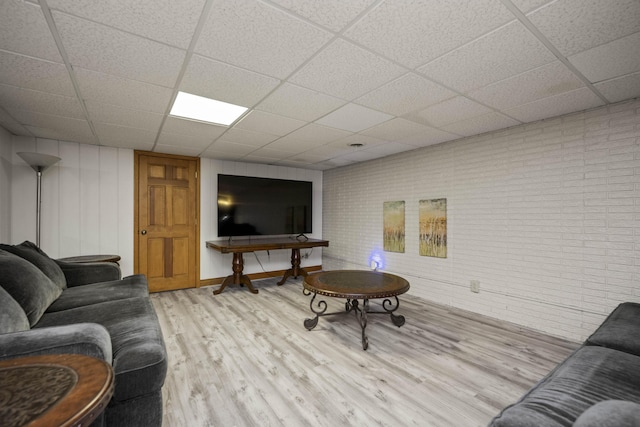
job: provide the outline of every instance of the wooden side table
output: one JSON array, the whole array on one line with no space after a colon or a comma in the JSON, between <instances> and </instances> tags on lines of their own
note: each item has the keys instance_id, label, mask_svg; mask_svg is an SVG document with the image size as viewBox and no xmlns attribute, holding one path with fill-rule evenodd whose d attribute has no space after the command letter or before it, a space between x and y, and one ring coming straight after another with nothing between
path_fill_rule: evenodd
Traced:
<instances>
[{"instance_id":1,"label":"wooden side table","mask_svg":"<svg viewBox=\"0 0 640 427\"><path fill-rule=\"evenodd\" d=\"M73 426L87 426L100 415L112 397L114 388L114 375L111 366L102 360L82 355L40 355L0 361L0 419L3 427L26 426L32 427Z\"/></svg>"},{"instance_id":2,"label":"wooden side table","mask_svg":"<svg viewBox=\"0 0 640 427\"><path fill-rule=\"evenodd\" d=\"M80 256L76 256L57 259L60 261L66 262L81 263L86 263L107 262L118 263L121 258L119 255L84 255Z\"/></svg>"}]
</instances>

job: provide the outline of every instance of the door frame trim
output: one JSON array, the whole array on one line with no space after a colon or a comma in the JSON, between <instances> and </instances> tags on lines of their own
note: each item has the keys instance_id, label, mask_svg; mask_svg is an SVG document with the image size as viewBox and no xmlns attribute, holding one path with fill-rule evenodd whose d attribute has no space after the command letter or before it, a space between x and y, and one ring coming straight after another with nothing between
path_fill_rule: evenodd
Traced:
<instances>
[{"instance_id":1,"label":"door frame trim","mask_svg":"<svg viewBox=\"0 0 640 427\"><path fill-rule=\"evenodd\" d=\"M152 152L138 150L134 150L134 244L134 273L139 274L139 245L138 236L140 231L139 228L138 212L139 202L139 162L141 156L157 157L181 160L196 161L196 219L195 242L196 267L195 288L201 287L200 270L200 235L201 193L200 189L201 175L201 162L199 157L195 157Z\"/></svg>"}]
</instances>

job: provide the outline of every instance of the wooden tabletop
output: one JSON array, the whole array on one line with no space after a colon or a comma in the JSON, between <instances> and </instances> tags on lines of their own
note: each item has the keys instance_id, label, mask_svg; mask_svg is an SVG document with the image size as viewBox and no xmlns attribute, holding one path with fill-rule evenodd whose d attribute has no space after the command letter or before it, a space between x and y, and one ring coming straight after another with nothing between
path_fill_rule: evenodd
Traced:
<instances>
[{"instance_id":1,"label":"wooden tabletop","mask_svg":"<svg viewBox=\"0 0 640 427\"><path fill-rule=\"evenodd\" d=\"M309 275L304 279L303 286L309 291L326 296L351 299L364 299L385 298L399 295L408 291L410 287L409 282L403 278L389 273L363 270L336 270L334 271L325 271Z\"/></svg>"},{"instance_id":2,"label":"wooden tabletop","mask_svg":"<svg viewBox=\"0 0 640 427\"><path fill-rule=\"evenodd\" d=\"M71 426L88 425L100 415L112 397L114 385L114 375L111 366L104 361L83 355L40 355L0 361L0 424L4 427L24 426L35 427Z\"/></svg>"},{"instance_id":3,"label":"wooden tabletop","mask_svg":"<svg viewBox=\"0 0 640 427\"><path fill-rule=\"evenodd\" d=\"M277 237L275 238L265 238L251 239L231 240L227 239L212 241L206 241L206 246L222 253L238 253L268 250L305 248L324 246L328 246L329 242L325 240L306 238L299 239L286 237Z\"/></svg>"},{"instance_id":4,"label":"wooden tabletop","mask_svg":"<svg viewBox=\"0 0 640 427\"><path fill-rule=\"evenodd\" d=\"M88 255L76 256L57 259L60 261L79 263L109 262L117 263L122 258L118 255L105 254L103 255Z\"/></svg>"}]
</instances>

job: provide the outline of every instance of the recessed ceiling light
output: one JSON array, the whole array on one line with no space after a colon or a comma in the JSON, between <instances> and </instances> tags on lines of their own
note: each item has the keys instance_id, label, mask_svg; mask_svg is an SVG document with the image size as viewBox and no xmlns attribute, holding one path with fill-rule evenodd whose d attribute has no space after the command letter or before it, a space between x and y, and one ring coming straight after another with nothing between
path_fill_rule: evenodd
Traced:
<instances>
[{"instance_id":1,"label":"recessed ceiling light","mask_svg":"<svg viewBox=\"0 0 640 427\"><path fill-rule=\"evenodd\" d=\"M228 103L179 91L169 115L178 117L202 121L210 123L228 126L244 113L248 108Z\"/></svg>"}]
</instances>

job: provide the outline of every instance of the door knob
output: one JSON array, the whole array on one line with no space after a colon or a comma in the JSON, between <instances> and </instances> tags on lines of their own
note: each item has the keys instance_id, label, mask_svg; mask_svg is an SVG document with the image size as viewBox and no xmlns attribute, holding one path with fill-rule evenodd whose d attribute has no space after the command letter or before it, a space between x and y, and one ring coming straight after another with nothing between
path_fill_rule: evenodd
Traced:
<instances>
[{"instance_id":1,"label":"door knob","mask_svg":"<svg viewBox=\"0 0 640 427\"><path fill-rule=\"evenodd\" d=\"M147 230L143 230L145 229L141 230L141 234L143 235L146 235L147 234Z\"/></svg>"}]
</instances>

